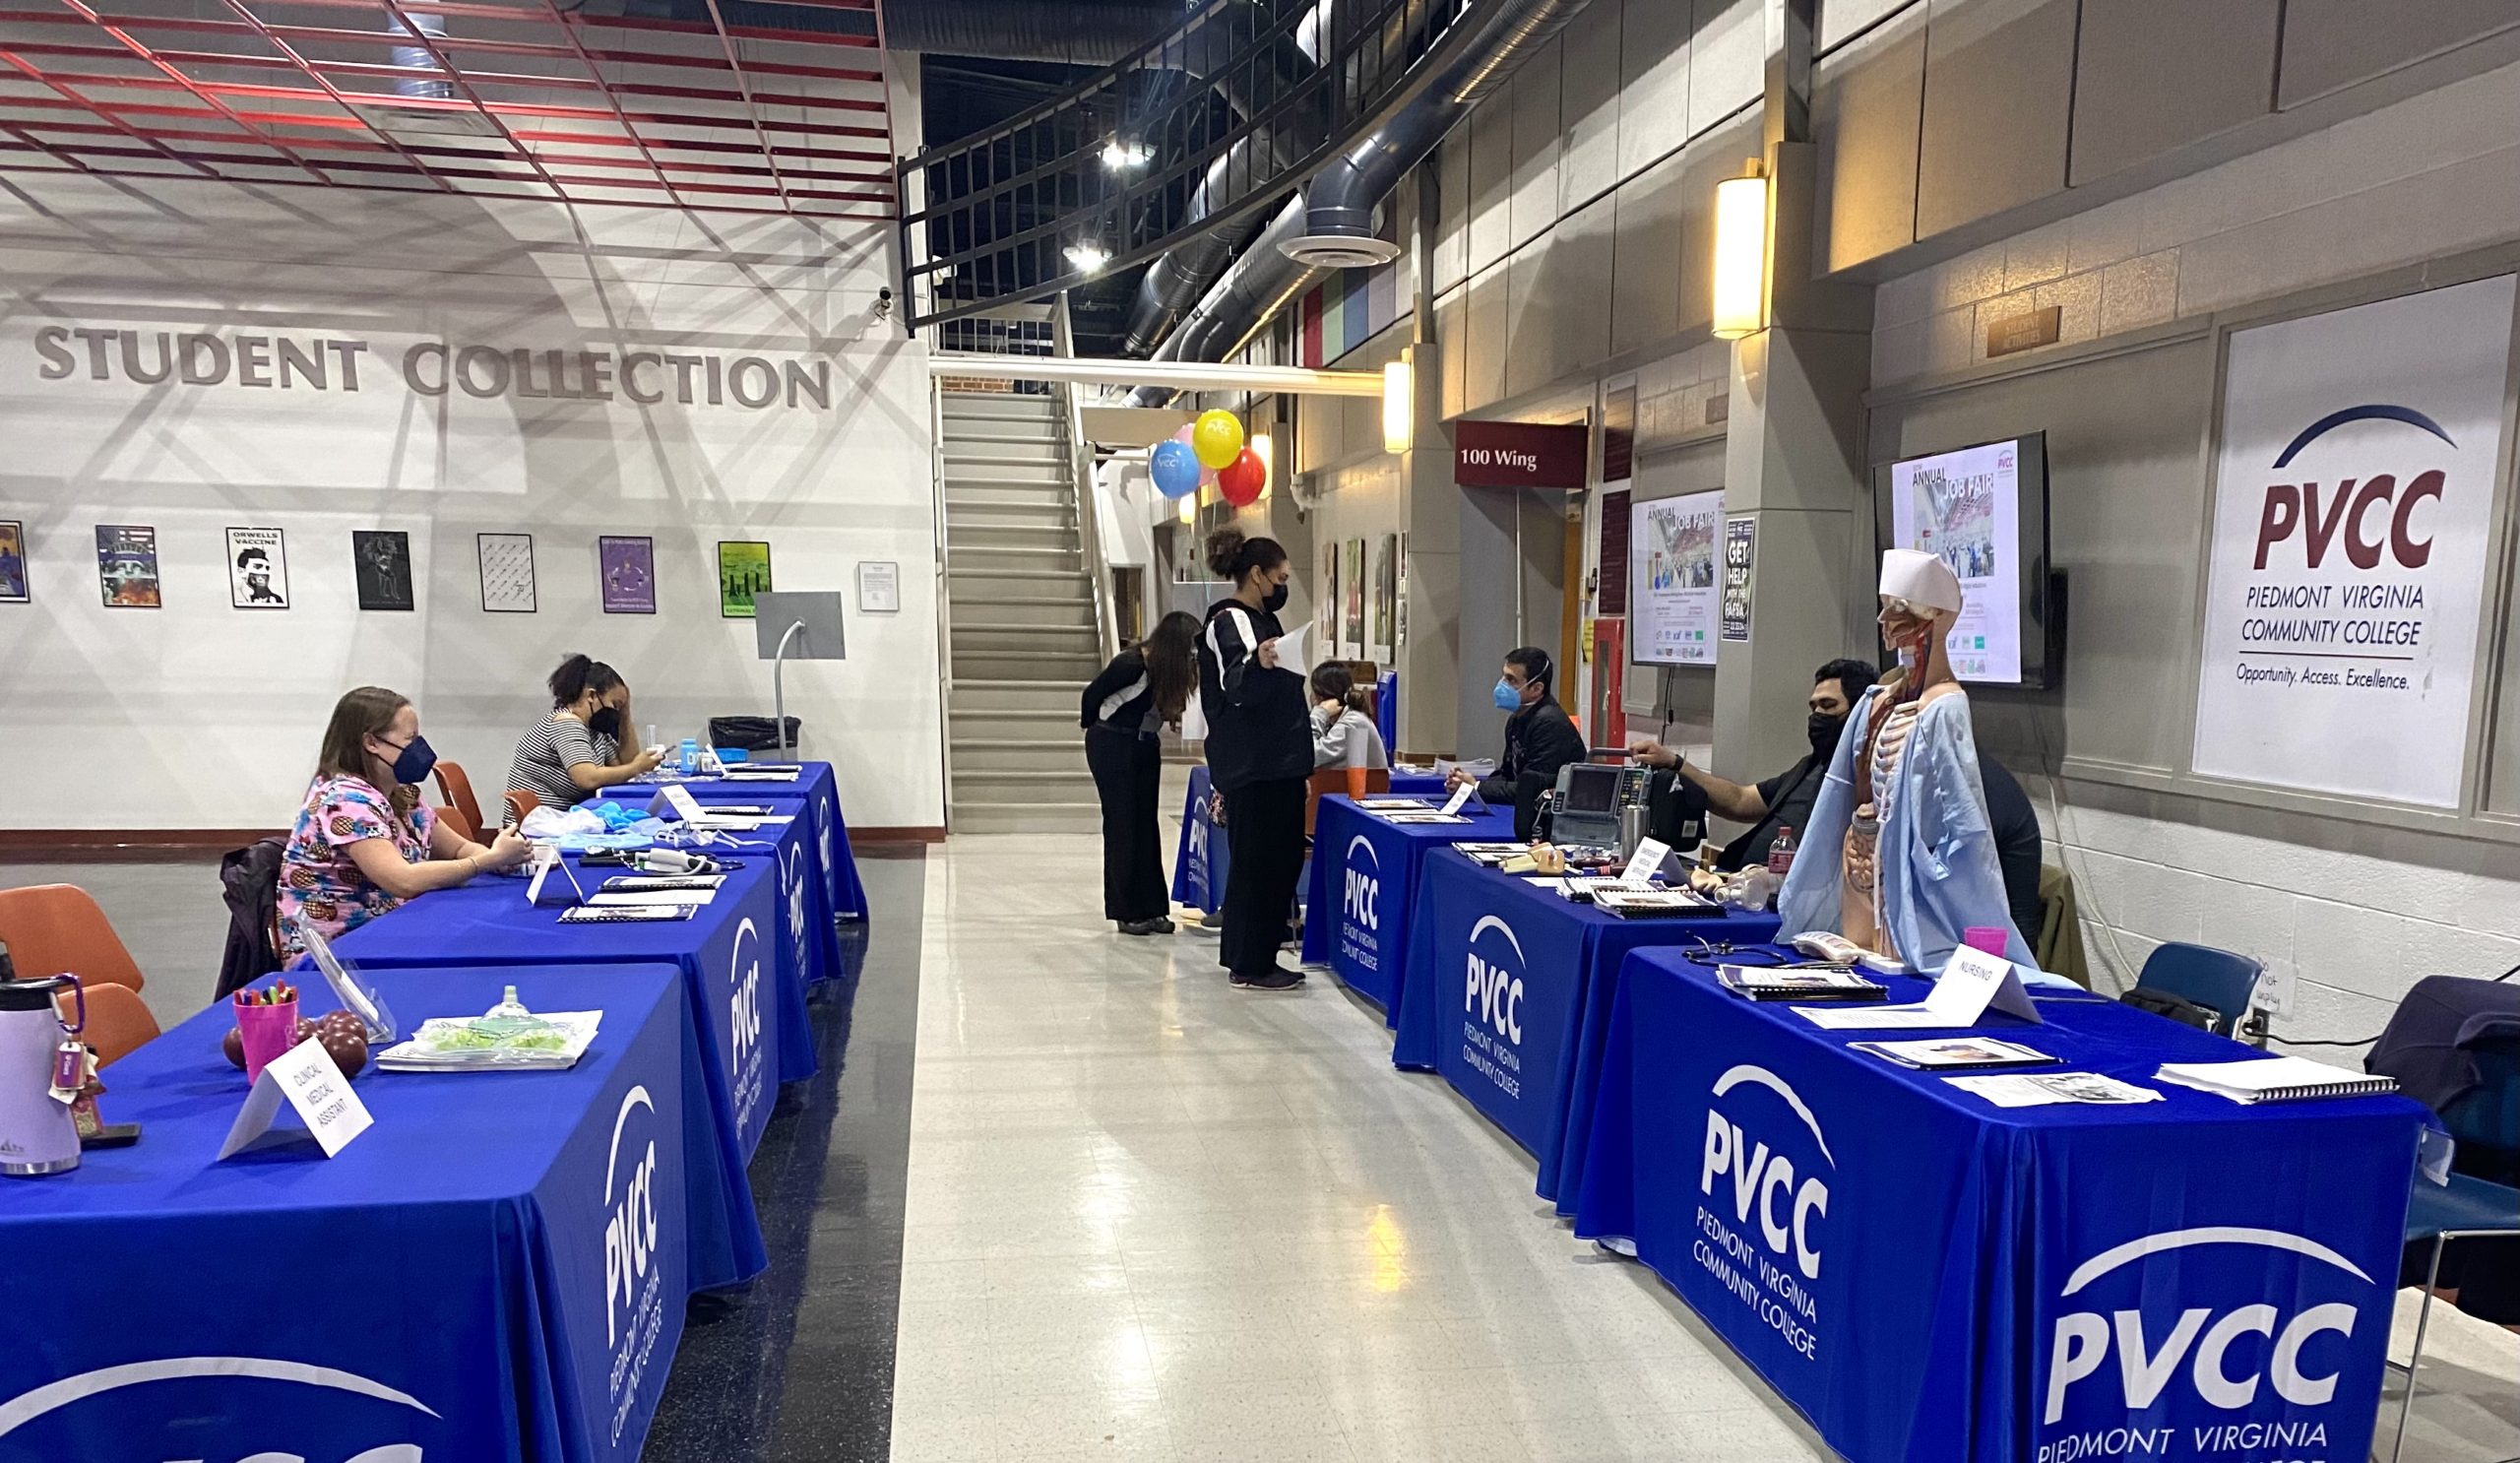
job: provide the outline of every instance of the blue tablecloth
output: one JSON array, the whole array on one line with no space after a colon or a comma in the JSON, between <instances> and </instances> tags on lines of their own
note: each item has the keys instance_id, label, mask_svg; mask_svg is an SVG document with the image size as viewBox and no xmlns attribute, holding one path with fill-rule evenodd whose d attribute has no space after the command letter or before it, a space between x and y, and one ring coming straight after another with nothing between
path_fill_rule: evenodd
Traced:
<instances>
[{"instance_id":1,"label":"blue tablecloth","mask_svg":"<svg viewBox=\"0 0 2520 1463\"><path fill-rule=\"evenodd\" d=\"M737 1274L697 1277L695 1283L712 1288L747 1279L767 1264L744 1168L768 1123L775 1084L809 1078L817 1067L800 972L779 932L777 870L769 854L744 861L690 922L562 925L558 898L546 881L543 908L528 906L522 880L481 878L465 887L427 894L345 936L335 948L366 969L387 969L498 963L578 964L665 961L682 969L691 1023L702 1036L699 1069L686 1084L713 1117L710 1142L691 1161L717 1167L743 1262ZM578 878L591 890L612 868L579 865Z\"/></svg>"},{"instance_id":2,"label":"blue tablecloth","mask_svg":"<svg viewBox=\"0 0 2520 1463\"><path fill-rule=\"evenodd\" d=\"M1383 1006L1388 1024L1397 1025L1398 992L1403 981L1411 903L1423 854L1458 841L1510 841L1511 813L1474 807L1466 824L1400 825L1360 808L1343 795L1322 797L1317 810L1302 950L1304 963L1327 966L1343 983Z\"/></svg>"},{"instance_id":3,"label":"blue tablecloth","mask_svg":"<svg viewBox=\"0 0 2520 1463\"><path fill-rule=\"evenodd\" d=\"M1740 1001L1672 950L1634 955L1615 1000L1576 1224L1578 1235L1622 1240L1849 1459L2002 1463L2256 1463L2279 1459L2362 1460L2370 1443L2422 1108L2396 1097L2247 1107L2164 1083L2159 1104L2000 1109L1942 1080L1846 1048L1867 1034L1824 1032L1783 1007ZM2109 1001L2072 997L2041 1000L2045 1026L1990 1013L1980 1030L2064 1058L2065 1067L2145 1084L2161 1061L2239 1059L2245 1049ZM1922 998L1923 983L1893 978L1894 1001Z\"/></svg>"},{"instance_id":4,"label":"blue tablecloth","mask_svg":"<svg viewBox=\"0 0 2520 1463\"><path fill-rule=\"evenodd\" d=\"M1590 1118L1600 1047L1585 1042L1587 1029L1607 1019L1606 988L1630 949L1706 939L1742 941L1773 939L1779 923L1772 914L1685 920L1624 920L1477 864L1461 854L1441 850L1424 858L1414 905L1393 1058L1403 1068L1433 1069L1539 1161L1537 1192L1552 1200L1571 1195L1562 1173Z\"/></svg>"},{"instance_id":5,"label":"blue tablecloth","mask_svg":"<svg viewBox=\"0 0 2520 1463\"><path fill-rule=\"evenodd\" d=\"M836 919L859 921L869 918L869 908L851 849L832 767L827 761L801 762L799 778L793 783L695 779L682 784L704 802L768 803L787 800L803 801L811 811L811 842L825 885L825 898ZM642 783L616 790L621 800L628 801L642 794L653 796L655 787ZM765 766L792 765L758 761L746 765Z\"/></svg>"},{"instance_id":6,"label":"blue tablecloth","mask_svg":"<svg viewBox=\"0 0 2520 1463\"><path fill-rule=\"evenodd\" d=\"M215 1005L106 1070L105 1116L144 1127L136 1146L94 1151L70 1175L0 1182L0 1458L118 1460L279 1458L635 1460L671 1365L694 1273L728 1268L727 1234L695 1221L690 1200L714 1201L715 1177L687 1163L683 1077L690 1039L674 970L662 964L561 969L520 965L382 974L377 983L403 1023L484 1011L510 983L537 1010L604 1010L595 1047L569 1071L500 1075L365 1072L354 1084L375 1124L330 1161L293 1124L223 1164L214 1159L249 1088L218 1049L233 1017ZM308 1015L335 1004L320 981L305 992Z\"/></svg>"},{"instance_id":7,"label":"blue tablecloth","mask_svg":"<svg viewBox=\"0 0 2520 1463\"><path fill-rule=\"evenodd\" d=\"M694 798L702 803L767 807L792 821L765 826L752 832L724 834L706 852L727 847L740 855L756 847L775 851L779 873L778 908L782 939L788 944L808 986L840 978L845 972L845 959L829 898L829 884L813 831L811 816L803 799L744 796L743 790L713 783L696 789Z\"/></svg>"},{"instance_id":8,"label":"blue tablecloth","mask_svg":"<svg viewBox=\"0 0 2520 1463\"><path fill-rule=\"evenodd\" d=\"M1171 891L1173 901L1213 917L1221 910L1229 870L1229 859L1224 828L1209 819L1208 806L1211 785L1209 769L1201 764L1192 766L1177 844ZM1391 779L1392 795L1421 796L1443 793L1442 781L1429 774L1394 774Z\"/></svg>"}]
</instances>

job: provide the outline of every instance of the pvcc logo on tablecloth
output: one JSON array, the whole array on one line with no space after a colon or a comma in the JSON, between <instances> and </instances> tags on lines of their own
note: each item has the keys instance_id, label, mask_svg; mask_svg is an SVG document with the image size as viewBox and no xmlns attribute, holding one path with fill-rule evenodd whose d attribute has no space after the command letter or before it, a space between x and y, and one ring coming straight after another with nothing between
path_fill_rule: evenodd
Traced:
<instances>
[{"instance_id":1,"label":"pvcc logo on tablecloth","mask_svg":"<svg viewBox=\"0 0 2520 1463\"><path fill-rule=\"evenodd\" d=\"M799 845L788 850L780 859L796 971L801 980L809 969L808 960L809 949L805 872L803 863L804 850Z\"/></svg>"},{"instance_id":2,"label":"pvcc logo on tablecloth","mask_svg":"<svg viewBox=\"0 0 2520 1463\"><path fill-rule=\"evenodd\" d=\"M1471 927L1465 960L1464 1058L1509 1097L1521 1097L1521 1014L1527 966L1520 939L1502 919L1492 914L1480 917ZM1480 937L1493 934L1483 945Z\"/></svg>"},{"instance_id":3,"label":"pvcc logo on tablecloth","mask_svg":"<svg viewBox=\"0 0 2520 1463\"><path fill-rule=\"evenodd\" d=\"M369 1420L372 1409L337 1407L344 1397L370 1399L437 1419L440 1415L415 1398L372 1379L342 1369L275 1359L227 1356L197 1356L119 1365L59 1379L0 1403L0 1439L17 1432L42 1450L42 1420L58 1411L128 1388L150 1383L248 1379L299 1384L331 1395L329 1404L307 1400L269 1417L273 1429L304 1430L313 1421L336 1432L402 1431ZM114 1409L115 1425L133 1438L129 1463L155 1463L163 1451L148 1440L152 1432L148 1411L134 1407L134 1399L118 1397L104 1406ZM255 1428L256 1404L270 1397L260 1388L236 1389L231 1403L213 1410L220 1421L241 1431ZM347 1457L344 1463L425 1463L420 1443L396 1442L368 1447ZM239 1443L235 1453L259 1463L329 1463L329 1459ZM197 1387L179 1413L196 1421L203 1410ZM94 1463L125 1463L88 1450L77 1455ZM80 1433L91 1436L103 1427L91 1416ZM188 1430L187 1449L201 1451L199 1432ZM36 1455L68 1457L71 1453L39 1451Z\"/></svg>"},{"instance_id":4,"label":"pvcc logo on tablecloth","mask_svg":"<svg viewBox=\"0 0 2520 1463\"><path fill-rule=\"evenodd\" d=\"M1816 1361L1818 1301L1806 1284L1819 1279L1823 1255L1817 1228L1828 1212L1830 1190L1820 1172L1835 1169L1835 1160L1815 1113L1795 1088L1768 1068L1744 1063L1728 1069L1713 1084L1701 1164L1701 1194L1693 1258L1799 1353ZM1753 1101L1746 1092L1725 1105L1723 1100L1745 1088L1769 1095ZM1808 1145L1794 1124L1777 1121L1787 1113L1808 1134ZM1725 1111L1728 1106L1749 1117L1745 1123Z\"/></svg>"},{"instance_id":5,"label":"pvcc logo on tablecloth","mask_svg":"<svg viewBox=\"0 0 2520 1463\"><path fill-rule=\"evenodd\" d=\"M2057 1315L2049 1342L2042 1423L2049 1430L2066 1421L2070 1403L2079 1416L2067 1431L2042 1437L2036 1463L2163 1451L2174 1439L2194 1441L2197 1452L2326 1446L2327 1423L2295 1410L2324 1407L2335 1399L2346 1347L2368 1305L2386 1306L2389 1296L2364 1271L2328 1246L2286 1231L2240 1227L2202 1227L2155 1233L2114 1246L2079 1264L2061 1288L2060 1300L2102 1306L2101 1296L2121 1298L2121 1307L2077 1309ZM2170 1287L2144 1275L2144 1261L2204 1245L2241 1245L2301 1256L2275 1285L2265 1264L2187 1262ZM2270 1297L2230 1306L2144 1304L2164 1292L2188 1300L2226 1276L2247 1277L2250 1294ZM2159 1404L2170 1410L2161 1426L2124 1425ZM2229 1416L2263 1404L2284 1415L2236 1421ZM2385 1308L2371 1316L2372 1325L2386 1328Z\"/></svg>"},{"instance_id":6,"label":"pvcc logo on tablecloth","mask_svg":"<svg viewBox=\"0 0 2520 1463\"><path fill-rule=\"evenodd\" d=\"M760 999L760 935L752 918L741 920L730 947L728 1023L730 1044L729 1083L739 1123L747 1120L761 1097L762 1080L759 1045L763 1027Z\"/></svg>"},{"instance_id":7,"label":"pvcc logo on tablecloth","mask_svg":"<svg viewBox=\"0 0 2520 1463\"><path fill-rule=\"evenodd\" d=\"M663 1328L662 1269L657 1262L662 1238L657 1197L661 1157L654 1133L659 1119L652 1096L644 1085L635 1085L624 1095L613 1125L602 1193L606 1337L609 1359L610 1436L618 1441ZM642 1146L634 1135L625 1155L624 1135L638 1113L647 1114L642 1126L649 1134Z\"/></svg>"},{"instance_id":8,"label":"pvcc logo on tablecloth","mask_svg":"<svg viewBox=\"0 0 2520 1463\"><path fill-rule=\"evenodd\" d=\"M1342 901L1342 916L1367 932L1378 931L1378 898L1380 874L1378 856L1371 842L1361 834L1353 837L1347 849ZM1362 864L1357 861L1361 853Z\"/></svg>"}]
</instances>

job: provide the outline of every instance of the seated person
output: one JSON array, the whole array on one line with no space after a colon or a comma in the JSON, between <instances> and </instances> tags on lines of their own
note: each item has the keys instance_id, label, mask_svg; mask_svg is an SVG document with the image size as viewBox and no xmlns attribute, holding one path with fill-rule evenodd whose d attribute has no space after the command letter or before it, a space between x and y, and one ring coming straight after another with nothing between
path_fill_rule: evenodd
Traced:
<instances>
[{"instance_id":1,"label":"seated person","mask_svg":"<svg viewBox=\"0 0 2520 1463\"><path fill-rule=\"evenodd\" d=\"M611 667L572 653L547 679L554 711L520 738L505 787L533 793L541 806L564 810L608 788L627 783L661 764L661 751L637 749L631 734L630 698L626 684Z\"/></svg>"},{"instance_id":2,"label":"seated person","mask_svg":"<svg viewBox=\"0 0 2520 1463\"><path fill-rule=\"evenodd\" d=\"M2028 942L2037 943L2046 914L2039 890L2044 855L2043 833L2029 796L2008 770L1982 751L1978 759L1985 806L2012 922Z\"/></svg>"},{"instance_id":3,"label":"seated person","mask_svg":"<svg viewBox=\"0 0 2520 1463\"><path fill-rule=\"evenodd\" d=\"M421 803L417 786L437 760L419 732L416 711L405 697L385 688L361 686L338 701L321 745L318 769L284 846L279 878L278 907L284 954L291 959L304 950L303 926L311 925L332 940L424 892L463 885L479 871L512 868L530 858L532 847L512 831L501 830L487 848L460 836Z\"/></svg>"},{"instance_id":4,"label":"seated person","mask_svg":"<svg viewBox=\"0 0 2520 1463\"><path fill-rule=\"evenodd\" d=\"M1561 767L1586 760L1586 742L1552 693L1553 662L1544 650L1527 646L1507 653L1492 696L1497 709L1509 712L1503 751L1495 774L1477 783L1479 797L1491 805L1513 807L1516 839L1530 838L1538 796L1555 787ZM1455 768L1447 778L1448 791L1474 779L1465 769Z\"/></svg>"},{"instance_id":5,"label":"seated person","mask_svg":"<svg viewBox=\"0 0 2520 1463\"><path fill-rule=\"evenodd\" d=\"M1317 668L1311 674L1310 686L1314 701L1311 711L1315 770L1344 769L1360 775L1350 779L1354 789L1361 789L1363 772L1389 769L1390 762L1378 729L1366 712L1366 695L1344 665L1332 661Z\"/></svg>"},{"instance_id":6,"label":"seated person","mask_svg":"<svg viewBox=\"0 0 2520 1463\"><path fill-rule=\"evenodd\" d=\"M1726 873L1765 862L1779 832L1791 827L1797 841L1807 838L1811 809L1825 781L1829 764L1856 701L1876 681L1879 672L1866 662L1841 659L1829 662L1817 669L1807 703L1808 751L1786 769L1754 785L1740 785L1694 766L1651 738L1631 738L1630 751L1641 765L1670 770L1655 780L1658 793L1671 780L1702 794L1703 807L1724 818L1751 825L1723 849L1715 866ZM2031 875L2035 900L2036 866ZM1673 789L1675 800L1686 795Z\"/></svg>"}]
</instances>

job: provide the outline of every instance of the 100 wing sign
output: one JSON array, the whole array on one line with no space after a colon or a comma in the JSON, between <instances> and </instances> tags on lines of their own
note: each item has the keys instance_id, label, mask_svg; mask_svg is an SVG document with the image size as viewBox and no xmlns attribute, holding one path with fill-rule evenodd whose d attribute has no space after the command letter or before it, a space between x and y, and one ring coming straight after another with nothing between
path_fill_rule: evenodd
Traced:
<instances>
[{"instance_id":1,"label":"100 wing sign","mask_svg":"<svg viewBox=\"0 0 2520 1463\"><path fill-rule=\"evenodd\" d=\"M2192 762L2198 774L2442 807L2459 804L2488 561L2514 299L2514 277L2504 276L2241 331L2231 336Z\"/></svg>"},{"instance_id":2,"label":"100 wing sign","mask_svg":"<svg viewBox=\"0 0 2520 1463\"><path fill-rule=\"evenodd\" d=\"M2083 1260L2062 1283L2045 1348L2034 1463L2304 1460L2362 1459L2368 1445L2394 1290L2316 1240L2284 1231L2241 1227L2200 1227L2158 1232L2126 1240Z\"/></svg>"},{"instance_id":3,"label":"100 wing sign","mask_svg":"<svg viewBox=\"0 0 2520 1463\"><path fill-rule=\"evenodd\" d=\"M1700 1194L1690 1254L1696 1266L1762 1327L1779 1335L1788 1353L1810 1364L1821 1361L1819 1286L1824 1253L1823 1238L1836 1163L1815 1113L1792 1085L1765 1067L1743 1063L1727 1069L1712 1085L1700 1165Z\"/></svg>"},{"instance_id":4,"label":"100 wing sign","mask_svg":"<svg viewBox=\"0 0 2520 1463\"><path fill-rule=\"evenodd\" d=\"M1367 972L1381 972L1380 929L1381 873L1378 855L1370 841L1361 834L1352 837L1345 854L1338 938L1340 956Z\"/></svg>"},{"instance_id":5,"label":"100 wing sign","mask_svg":"<svg viewBox=\"0 0 2520 1463\"><path fill-rule=\"evenodd\" d=\"M413 1436L443 1433L443 1422L428 1405L379 1380L346 1370L287 1360L240 1356L186 1356L127 1364L72 1374L0 1402L0 1458L80 1459L84 1463L160 1463L169 1444L201 1458L250 1458L256 1463L427 1463L432 1456ZM136 1439L119 1453L94 1441L108 1435ZM168 1443L144 1420L162 1418Z\"/></svg>"}]
</instances>

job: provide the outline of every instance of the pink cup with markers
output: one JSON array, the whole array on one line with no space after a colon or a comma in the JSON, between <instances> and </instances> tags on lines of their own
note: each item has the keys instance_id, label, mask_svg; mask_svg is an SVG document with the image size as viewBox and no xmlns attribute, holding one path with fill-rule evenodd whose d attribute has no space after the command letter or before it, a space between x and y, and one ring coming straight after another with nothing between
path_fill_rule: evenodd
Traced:
<instances>
[{"instance_id":1,"label":"pink cup with markers","mask_svg":"<svg viewBox=\"0 0 2520 1463\"><path fill-rule=\"evenodd\" d=\"M1995 926L1970 926L1964 932L1964 943L1970 947L1998 958L2004 958L2008 942L2006 929Z\"/></svg>"}]
</instances>

